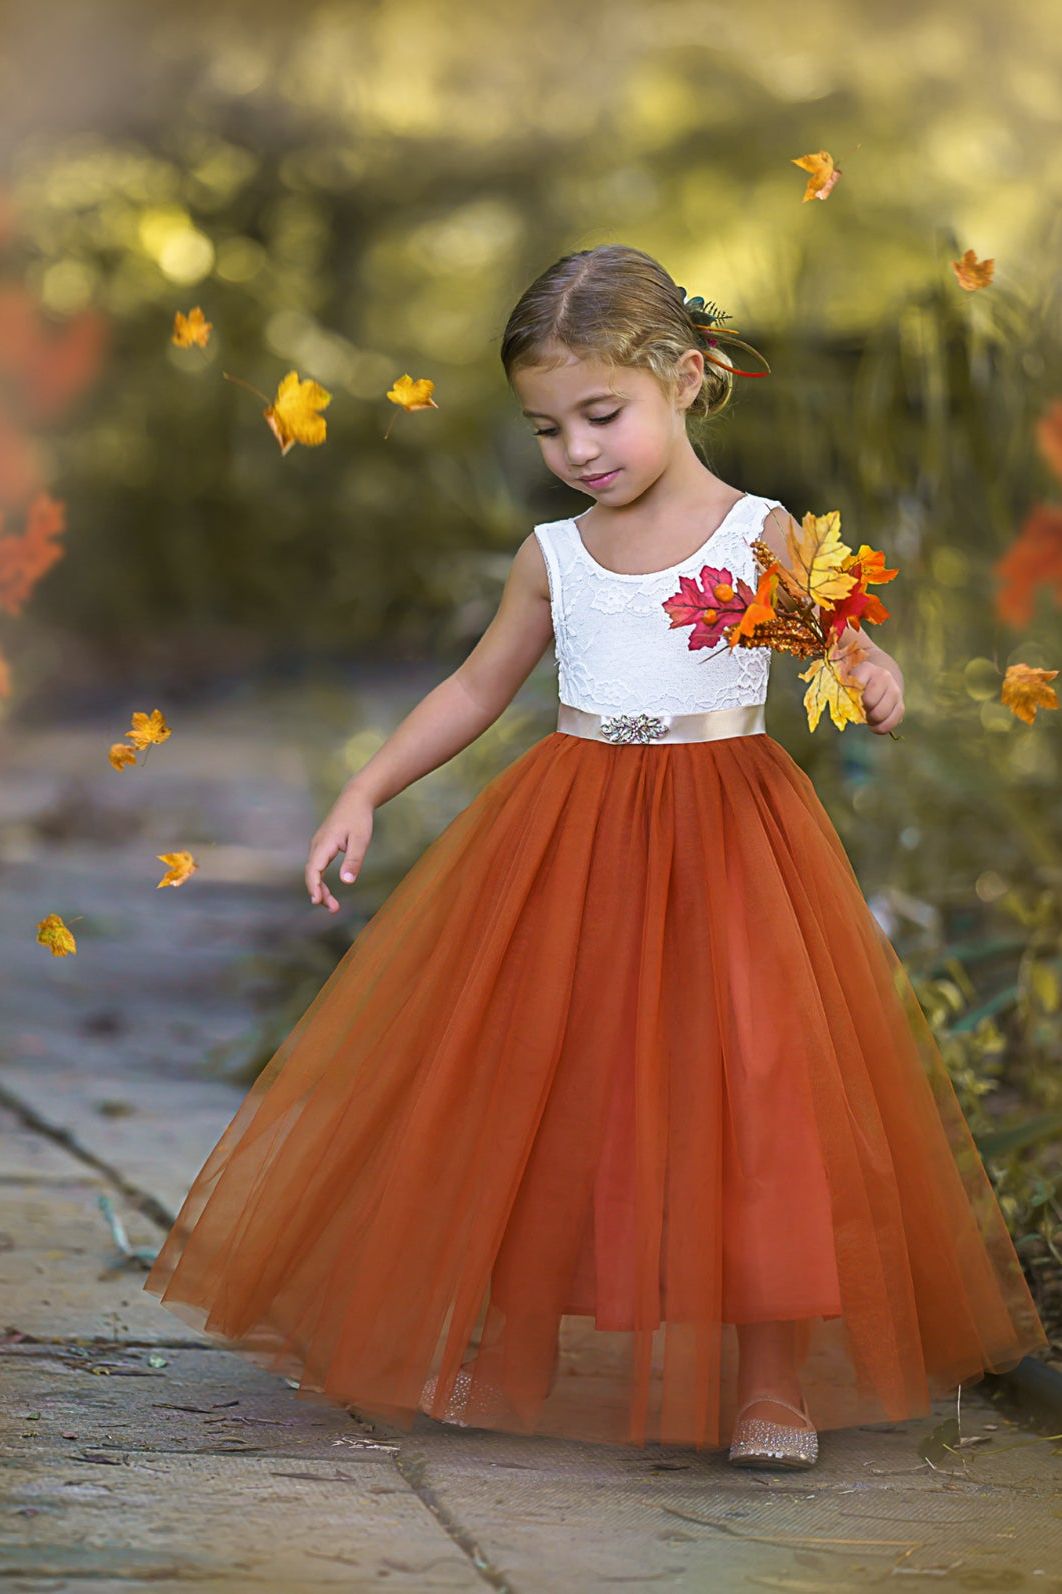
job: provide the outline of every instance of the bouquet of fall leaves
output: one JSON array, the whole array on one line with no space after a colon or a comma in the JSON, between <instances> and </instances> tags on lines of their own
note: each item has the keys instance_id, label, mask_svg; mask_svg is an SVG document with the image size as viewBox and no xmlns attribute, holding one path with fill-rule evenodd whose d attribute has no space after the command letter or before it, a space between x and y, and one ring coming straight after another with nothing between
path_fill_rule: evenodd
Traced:
<instances>
[{"instance_id":1,"label":"bouquet of fall leaves","mask_svg":"<svg viewBox=\"0 0 1062 1594\"><path fill-rule=\"evenodd\" d=\"M730 647L767 647L813 660L799 678L810 683L803 699L810 729L814 731L825 708L837 728L866 721L861 683L849 672L867 653L854 638L837 647L848 625L858 632L863 622L882 623L890 614L868 585L894 580L899 570L885 567L884 554L862 543L855 553L841 541L839 510L820 516L807 512L799 528L791 515L786 533L788 562L782 562L765 542L757 538L751 544L760 573L755 591L740 576L734 584L730 570L704 565L698 578L679 576L680 590L662 603L672 627L693 626L688 645L690 650L713 648L723 636Z\"/></svg>"}]
</instances>

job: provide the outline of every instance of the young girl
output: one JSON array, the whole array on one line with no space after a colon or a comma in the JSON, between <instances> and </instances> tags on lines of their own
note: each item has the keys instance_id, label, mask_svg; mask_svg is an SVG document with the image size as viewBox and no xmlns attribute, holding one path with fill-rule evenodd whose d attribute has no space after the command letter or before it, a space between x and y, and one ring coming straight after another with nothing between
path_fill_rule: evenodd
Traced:
<instances>
[{"instance_id":1,"label":"young girl","mask_svg":"<svg viewBox=\"0 0 1062 1594\"><path fill-rule=\"evenodd\" d=\"M464 662L421 701L346 786L312 840L305 877L311 903L339 909L322 871L342 852L341 880L357 880L378 806L464 748L500 716L552 640L559 673L558 725L490 782L426 850L360 934L264 1070L196 1178L144 1286L183 1319L301 1382L299 1388L408 1429L419 1412L466 1425L614 1442L725 1447L735 1463L808 1466L817 1458L817 1430L928 1414L932 1399L1047 1344L1009 1235L928 1025L809 779L764 727L769 649L688 649L688 631L670 627L662 602L706 565L756 586L754 538L786 557L782 505L728 485L704 467L687 437L687 419L717 412L733 388L667 271L639 249L607 245L561 258L525 291L505 327L501 360L550 472L593 503L579 515L538 524L518 547L496 617ZM857 666L870 731L885 734L903 718L902 672L865 635L870 657Z\"/></svg>"}]
</instances>

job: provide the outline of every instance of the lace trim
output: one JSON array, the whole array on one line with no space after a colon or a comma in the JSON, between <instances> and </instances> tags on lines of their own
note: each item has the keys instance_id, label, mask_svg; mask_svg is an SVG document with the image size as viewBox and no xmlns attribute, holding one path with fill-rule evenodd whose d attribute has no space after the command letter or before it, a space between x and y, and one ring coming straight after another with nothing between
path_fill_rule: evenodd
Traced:
<instances>
[{"instance_id":1,"label":"lace trim","mask_svg":"<svg viewBox=\"0 0 1062 1594\"><path fill-rule=\"evenodd\" d=\"M750 544L760 534L764 517L778 502L750 495L734 504L729 518L691 558L667 569L632 577L609 571L589 557L571 520L551 522L535 528L547 567L560 701L599 713L613 710L682 713L764 702L771 659L769 649L730 649L724 638L713 649L689 651L687 628L669 628L661 603L678 588L679 575L697 575L707 565L755 586L758 572Z\"/></svg>"}]
</instances>

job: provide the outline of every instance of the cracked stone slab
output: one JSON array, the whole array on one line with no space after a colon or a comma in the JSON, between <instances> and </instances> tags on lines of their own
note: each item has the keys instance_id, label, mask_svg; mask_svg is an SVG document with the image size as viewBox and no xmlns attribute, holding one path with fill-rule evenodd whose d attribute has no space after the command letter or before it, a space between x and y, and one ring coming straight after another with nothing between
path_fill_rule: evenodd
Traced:
<instances>
[{"instance_id":1,"label":"cracked stone slab","mask_svg":"<svg viewBox=\"0 0 1062 1594\"><path fill-rule=\"evenodd\" d=\"M7 1240L0 1254L0 1295L3 1301L3 1323L40 1339L84 1336L123 1337L144 1340L174 1338L174 1318L143 1290L144 1266L123 1260L99 1201L107 1194L132 1246L157 1249L158 1229L102 1180L88 1178L81 1171L73 1178L3 1188L1 1225ZM185 1325L181 1337L192 1337L193 1331Z\"/></svg>"},{"instance_id":2,"label":"cracked stone slab","mask_svg":"<svg viewBox=\"0 0 1062 1594\"><path fill-rule=\"evenodd\" d=\"M4 1529L0 1534L0 1576L84 1580L95 1591L108 1576L119 1586L209 1583L232 1590L389 1586L417 1591L466 1590L483 1587L467 1556L399 1467L400 1448L390 1437L332 1404L293 1391L285 1382L225 1351L205 1348L156 1349L118 1342L90 1346L58 1343L9 1345L1 1353Z\"/></svg>"},{"instance_id":3,"label":"cracked stone slab","mask_svg":"<svg viewBox=\"0 0 1062 1594\"><path fill-rule=\"evenodd\" d=\"M822 1435L819 1465L805 1473L744 1472L730 1467L723 1453L653 1445L635 1449L515 1437L478 1430L455 1433L439 1424L415 1436L426 1483L524 1594L556 1589L665 1588L690 1594L754 1585L818 1593L829 1587L856 1589L894 1580L893 1570L940 1585L951 1567L957 1580L944 1587L1062 1588L1062 1522L1057 1511L1061 1470L1052 1443L1004 1418L989 1401L967 1391L963 1401L963 1435L983 1434L986 1441L947 1470L935 1471L918 1455L919 1439L956 1410L954 1400L940 1400L925 1421L870 1425Z\"/></svg>"}]
</instances>

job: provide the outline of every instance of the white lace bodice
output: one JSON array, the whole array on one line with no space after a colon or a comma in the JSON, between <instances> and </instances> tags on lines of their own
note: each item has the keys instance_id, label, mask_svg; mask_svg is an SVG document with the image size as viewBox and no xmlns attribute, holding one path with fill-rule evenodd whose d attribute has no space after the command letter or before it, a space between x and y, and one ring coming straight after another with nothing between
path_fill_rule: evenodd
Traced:
<instances>
[{"instance_id":1,"label":"white lace bodice","mask_svg":"<svg viewBox=\"0 0 1062 1594\"><path fill-rule=\"evenodd\" d=\"M690 651L690 627L672 628L662 602L678 591L680 574L698 579L705 564L728 573L732 584L740 576L755 590L759 572L750 544L759 535L765 516L779 501L748 494L737 501L720 526L699 549L675 566L641 575L607 571L586 551L575 518L538 524L534 528L548 571L560 702L599 714L629 711L682 714L765 702L771 654L769 648L730 648L723 637L714 647Z\"/></svg>"}]
</instances>

